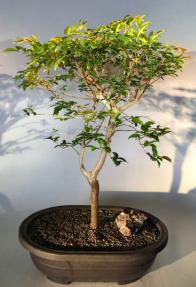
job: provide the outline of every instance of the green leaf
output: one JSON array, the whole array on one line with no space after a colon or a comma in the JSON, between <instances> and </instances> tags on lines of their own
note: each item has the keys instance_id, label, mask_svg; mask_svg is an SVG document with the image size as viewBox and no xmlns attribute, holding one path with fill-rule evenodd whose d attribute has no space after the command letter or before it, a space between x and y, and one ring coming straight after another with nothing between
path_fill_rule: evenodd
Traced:
<instances>
[{"instance_id":1,"label":"green leaf","mask_svg":"<svg viewBox=\"0 0 196 287\"><path fill-rule=\"evenodd\" d=\"M69 26L64 30L64 34L67 36L69 36L70 35L72 30L70 26Z\"/></svg>"},{"instance_id":2,"label":"green leaf","mask_svg":"<svg viewBox=\"0 0 196 287\"><path fill-rule=\"evenodd\" d=\"M2 51L4 52L17 52L19 50L15 47L9 47L11 48L7 48Z\"/></svg>"},{"instance_id":3,"label":"green leaf","mask_svg":"<svg viewBox=\"0 0 196 287\"><path fill-rule=\"evenodd\" d=\"M98 147L93 145L91 145L87 146L91 148L91 151L96 151L94 150L100 149Z\"/></svg>"},{"instance_id":4,"label":"green leaf","mask_svg":"<svg viewBox=\"0 0 196 287\"><path fill-rule=\"evenodd\" d=\"M77 103L74 101L57 101L54 105L53 115L55 115L55 116L59 115L60 111L65 110L67 110L69 112L73 112L72 107Z\"/></svg>"},{"instance_id":5,"label":"green leaf","mask_svg":"<svg viewBox=\"0 0 196 287\"><path fill-rule=\"evenodd\" d=\"M158 152L156 146L153 144L151 144L152 151L153 157L155 157L156 158L158 154Z\"/></svg>"},{"instance_id":6,"label":"green leaf","mask_svg":"<svg viewBox=\"0 0 196 287\"><path fill-rule=\"evenodd\" d=\"M126 159L122 158L124 157L119 157L118 153L114 152L113 153L112 152L113 156L111 156L111 158L115 165L118 166L122 163L125 162L127 162Z\"/></svg>"},{"instance_id":7,"label":"green leaf","mask_svg":"<svg viewBox=\"0 0 196 287\"><path fill-rule=\"evenodd\" d=\"M140 133L138 132L136 133L134 133L129 136L128 139L133 138L137 139L138 138L139 140L140 136Z\"/></svg>"},{"instance_id":8,"label":"green leaf","mask_svg":"<svg viewBox=\"0 0 196 287\"><path fill-rule=\"evenodd\" d=\"M159 141L159 136L157 132L155 131L151 131L153 132L148 133L148 137L155 139L158 143Z\"/></svg>"},{"instance_id":9,"label":"green leaf","mask_svg":"<svg viewBox=\"0 0 196 287\"><path fill-rule=\"evenodd\" d=\"M114 119L115 123L116 128L117 127L121 125L123 121L122 120L120 117L120 115L116 115Z\"/></svg>"},{"instance_id":10,"label":"green leaf","mask_svg":"<svg viewBox=\"0 0 196 287\"><path fill-rule=\"evenodd\" d=\"M58 136L50 136L45 139L53 140L51 141L56 142L57 142L60 137Z\"/></svg>"},{"instance_id":11,"label":"green leaf","mask_svg":"<svg viewBox=\"0 0 196 287\"><path fill-rule=\"evenodd\" d=\"M143 125L143 121L137 116L132 116L131 118L132 122L136 125L138 124Z\"/></svg>"},{"instance_id":12,"label":"green leaf","mask_svg":"<svg viewBox=\"0 0 196 287\"><path fill-rule=\"evenodd\" d=\"M162 156L162 158L170 162L172 162L171 158L170 158L167 156Z\"/></svg>"},{"instance_id":13,"label":"green leaf","mask_svg":"<svg viewBox=\"0 0 196 287\"><path fill-rule=\"evenodd\" d=\"M58 59L54 64L54 66L53 67L55 71L57 70L61 61L61 58L60 60Z\"/></svg>"},{"instance_id":14,"label":"green leaf","mask_svg":"<svg viewBox=\"0 0 196 287\"><path fill-rule=\"evenodd\" d=\"M150 127L155 123L152 121L148 121L142 125L141 128L144 132L147 132L149 130L149 126Z\"/></svg>"},{"instance_id":15,"label":"green leaf","mask_svg":"<svg viewBox=\"0 0 196 287\"><path fill-rule=\"evenodd\" d=\"M34 42L38 42L38 40L36 36L37 35L32 35L31 37Z\"/></svg>"},{"instance_id":16,"label":"green leaf","mask_svg":"<svg viewBox=\"0 0 196 287\"><path fill-rule=\"evenodd\" d=\"M31 107L27 107L29 108L23 109L24 112L27 116L34 115L34 116L38 114L32 109L34 108Z\"/></svg>"},{"instance_id":17,"label":"green leaf","mask_svg":"<svg viewBox=\"0 0 196 287\"><path fill-rule=\"evenodd\" d=\"M102 138L98 138L97 140L101 147L102 145L103 147L107 145L107 144L106 140Z\"/></svg>"},{"instance_id":18,"label":"green leaf","mask_svg":"<svg viewBox=\"0 0 196 287\"><path fill-rule=\"evenodd\" d=\"M57 145L55 145L55 148L60 147L61 148L65 148L70 146L72 145L65 140L62 141L62 142Z\"/></svg>"}]
</instances>

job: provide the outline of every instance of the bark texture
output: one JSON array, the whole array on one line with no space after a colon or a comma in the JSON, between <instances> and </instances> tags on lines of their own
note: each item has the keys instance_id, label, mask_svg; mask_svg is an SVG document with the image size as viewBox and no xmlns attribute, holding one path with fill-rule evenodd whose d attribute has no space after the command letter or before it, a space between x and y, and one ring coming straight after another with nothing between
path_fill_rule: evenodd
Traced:
<instances>
[{"instance_id":1,"label":"bark texture","mask_svg":"<svg viewBox=\"0 0 196 287\"><path fill-rule=\"evenodd\" d=\"M96 179L92 181L91 186L91 228L96 229L98 226L98 215L99 199L99 183L97 179Z\"/></svg>"}]
</instances>

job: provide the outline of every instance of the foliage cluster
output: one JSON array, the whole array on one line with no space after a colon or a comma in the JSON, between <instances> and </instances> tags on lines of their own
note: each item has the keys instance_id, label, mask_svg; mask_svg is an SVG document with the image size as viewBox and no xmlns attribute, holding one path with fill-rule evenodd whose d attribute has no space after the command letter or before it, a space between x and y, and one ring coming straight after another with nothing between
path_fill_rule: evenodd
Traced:
<instances>
[{"instance_id":1,"label":"foliage cluster","mask_svg":"<svg viewBox=\"0 0 196 287\"><path fill-rule=\"evenodd\" d=\"M88 149L92 151L100 150L104 160L108 153L116 166L127 160L120 156L116 151L112 151L111 142L112 136L119 131L125 131L129 133L128 138L137 140L150 158L160 165L162 160L171 160L166 156L159 155L157 147L160 137L171 131L167 128L162 127L149 120L136 116L131 116L125 112L141 100L145 93L157 80L162 79L166 76L177 76L177 71L181 70L185 57L185 49L171 45L160 43L159 38L164 31L149 31L150 22L144 20L144 16L133 16L128 15L122 19L113 21L107 25L102 25L96 28L88 28L87 23L82 20L72 26L68 26L64 31L64 35L54 37L48 41L41 43L36 36L17 38L13 48L8 48L7 51L14 51L23 53L27 59L26 67L17 73L16 78L23 89L41 87L51 92L51 98L54 118L63 121L77 118L84 122L83 128L70 142L60 136L57 131L48 138L54 142L56 147L72 147L81 157L81 168L85 171L83 161L84 151ZM68 87L71 82L75 83L79 92L74 96L68 93ZM25 109L26 115L37 115L31 106Z\"/></svg>"}]
</instances>

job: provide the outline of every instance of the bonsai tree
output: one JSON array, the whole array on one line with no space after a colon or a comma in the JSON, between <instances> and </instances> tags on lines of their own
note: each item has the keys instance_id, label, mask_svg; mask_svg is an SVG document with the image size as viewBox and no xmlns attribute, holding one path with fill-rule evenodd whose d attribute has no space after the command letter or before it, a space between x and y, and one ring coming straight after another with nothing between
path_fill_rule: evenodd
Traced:
<instances>
[{"instance_id":1,"label":"bonsai tree","mask_svg":"<svg viewBox=\"0 0 196 287\"><path fill-rule=\"evenodd\" d=\"M49 139L55 143L55 147L65 148L70 147L78 154L80 162L80 168L91 187L91 227L95 230L98 226L98 209L99 187L98 176L108 155L117 167L127 160L120 156L117 152L112 150L111 143L114 133L128 131L128 139L137 140L149 158L160 165L163 160L171 161L169 157L159 154L157 148L160 137L170 132L169 128L158 125L153 121L144 117L134 116L126 113L131 107L141 101L145 93L157 81L167 76L177 76L177 71L181 70L185 57L185 49L159 42L159 38L163 30L157 32L148 30L150 22L144 20L144 16L133 16L128 15L122 19L113 21L107 25L103 25L92 29L87 27L87 22L82 20L72 26L68 26L64 31L64 35L54 37L42 44L36 36L17 38L13 48L8 48L7 51L14 51L23 53L27 59L26 67L17 73L16 78L19 82L19 86L24 89L31 88L43 88L50 92L53 110L53 117L60 121L66 122L71 119L79 119L83 124L82 130L69 141L55 129ZM85 163L85 156L88 151L92 152L96 151L100 152L97 162L91 171L87 169ZM68 92L68 87L73 81L79 91L74 95ZM38 115L31 107L27 107L25 111L27 115Z\"/></svg>"}]
</instances>

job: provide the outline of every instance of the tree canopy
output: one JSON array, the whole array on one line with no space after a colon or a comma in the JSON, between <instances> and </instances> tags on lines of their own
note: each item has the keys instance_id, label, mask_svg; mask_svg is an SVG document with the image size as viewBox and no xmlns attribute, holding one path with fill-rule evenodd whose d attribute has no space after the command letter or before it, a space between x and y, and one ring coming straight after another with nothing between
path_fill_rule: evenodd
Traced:
<instances>
[{"instance_id":1,"label":"tree canopy","mask_svg":"<svg viewBox=\"0 0 196 287\"><path fill-rule=\"evenodd\" d=\"M159 38L164 31L149 31L150 21L145 21L144 16L133 16L128 15L122 19L113 21L106 25L102 25L95 28L89 28L86 21L82 20L72 26L68 26L64 31L64 35L54 37L42 44L36 36L17 38L13 48L8 48L7 51L14 51L23 53L27 59L26 67L17 73L16 78L23 89L41 87L51 92L51 100L53 104L53 116L61 121L78 118L84 122L83 129L69 142L56 132L48 138L54 142L56 147L72 147L81 157L81 169L86 172L83 162L84 153L85 149L96 150L101 150L102 157L95 168L95 176L99 172L108 153L116 166L127 161L111 148L111 138L117 131L127 131L129 139L137 139L148 156L159 165L163 159L170 160L167 156L159 155L156 144L161 136L169 133L170 129L157 125L151 120L136 116L131 116L125 113L128 109L141 100L147 90L159 79L163 79L167 76L177 76L177 72L181 70L185 57L185 49L160 42ZM68 86L72 81L77 86L78 92L74 95L68 93ZM28 115L36 113L31 106L24 110Z\"/></svg>"}]
</instances>

